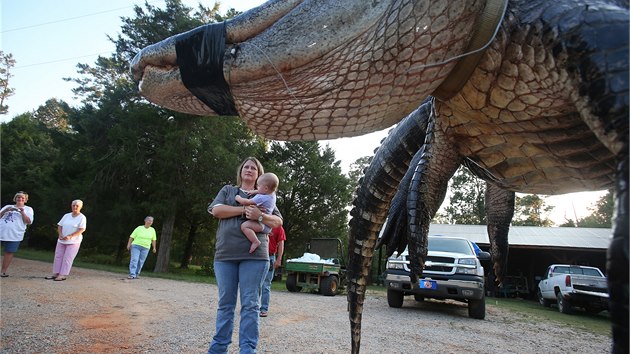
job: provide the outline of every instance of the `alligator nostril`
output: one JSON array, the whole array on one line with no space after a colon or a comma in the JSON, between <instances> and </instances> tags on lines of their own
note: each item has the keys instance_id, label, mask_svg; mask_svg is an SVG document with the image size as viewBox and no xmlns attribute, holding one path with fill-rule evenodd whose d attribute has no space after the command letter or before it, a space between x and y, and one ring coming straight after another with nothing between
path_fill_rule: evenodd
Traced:
<instances>
[{"instance_id":1,"label":"alligator nostril","mask_svg":"<svg viewBox=\"0 0 630 354\"><path fill-rule=\"evenodd\" d=\"M240 51L240 45L238 44L233 44L232 46L231 44L231 49L229 50L229 54L231 58L232 59L236 59L237 56Z\"/></svg>"}]
</instances>

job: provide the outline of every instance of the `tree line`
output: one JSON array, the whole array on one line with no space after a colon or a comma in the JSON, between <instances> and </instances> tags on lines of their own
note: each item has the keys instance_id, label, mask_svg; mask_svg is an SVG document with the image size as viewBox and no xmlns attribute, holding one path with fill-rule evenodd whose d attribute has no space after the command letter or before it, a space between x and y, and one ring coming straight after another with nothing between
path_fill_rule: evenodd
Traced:
<instances>
[{"instance_id":1,"label":"tree line","mask_svg":"<svg viewBox=\"0 0 630 354\"><path fill-rule=\"evenodd\" d=\"M461 167L449 182L450 196L444 209L435 217L435 221L440 223L453 224L485 225L485 182L477 178L465 167ZM515 211L511 226L531 226L548 227L553 226L554 222L547 217L554 207L546 204L544 196L533 194L517 194L515 204ZM587 209L592 213L583 218L567 219L559 227L575 227L608 228L612 227L612 217L614 206L613 191L609 190L596 203Z\"/></svg>"},{"instance_id":2,"label":"tree line","mask_svg":"<svg viewBox=\"0 0 630 354\"><path fill-rule=\"evenodd\" d=\"M218 7L193 9L183 5L180 0L168 0L164 9L148 5L134 8L135 17L122 19L123 25L117 38L110 38L117 48L110 57L99 57L94 65L78 64L79 77L64 79L76 83L74 93L83 99L79 107L71 107L63 101L50 99L34 111L17 115L1 127L2 151L1 197L6 205L17 190L25 190L30 196L28 204L35 209L35 222L27 232L26 245L33 248L54 249L57 222L70 208L70 202L76 198L84 201L83 213L89 218L81 253L116 264L126 262L126 243L130 233L148 214L155 217L154 226L158 232L158 255L154 270L160 272L168 270L170 262L185 268L192 264L211 266L217 221L207 213L207 207L223 185L236 182L237 167L245 157L254 156L261 160L266 170L275 172L281 180L277 204L284 218L284 226L288 236L286 256L295 257L303 255L305 242L314 237L347 238L347 209L351 201L354 182L344 175L332 149L314 142L273 142L256 136L236 117L197 117L170 111L151 104L139 96L136 85L129 73L128 63L142 47L206 23L224 20L237 14L233 9L223 16L218 14Z\"/></svg>"}]
</instances>

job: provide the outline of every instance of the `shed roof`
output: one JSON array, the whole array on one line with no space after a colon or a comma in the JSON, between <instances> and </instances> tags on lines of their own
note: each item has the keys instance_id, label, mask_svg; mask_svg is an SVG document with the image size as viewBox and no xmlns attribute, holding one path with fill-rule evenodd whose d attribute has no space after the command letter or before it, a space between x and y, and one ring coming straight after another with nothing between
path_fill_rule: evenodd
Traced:
<instances>
[{"instance_id":1,"label":"shed roof","mask_svg":"<svg viewBox=\"0 0 630 354\"><path fill-rule=\"evenodd\" d=\"M597 249L607 249L610 243L612 233L612 229L608 228L585 228L563 227L544 227L522 226L510 226L508 238L510 247L555 248L574 248ZM435 235L464 237L481 245L489 245L489 239L486 225L462 225L440 224L430 224L429 235Z\"/></svg>"}]
</instances>

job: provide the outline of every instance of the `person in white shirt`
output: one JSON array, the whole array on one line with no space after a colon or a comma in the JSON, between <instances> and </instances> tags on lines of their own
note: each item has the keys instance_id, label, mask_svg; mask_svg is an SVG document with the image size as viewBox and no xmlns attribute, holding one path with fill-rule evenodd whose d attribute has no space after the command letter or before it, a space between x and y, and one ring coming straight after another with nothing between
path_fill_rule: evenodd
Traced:
<instances>
[{"instance_id":1,"label":"person in white shirt","mask_svg":"<svg viewBox=\"0 0 630 354\"><path fill-rule=\"evenodd\" d=\"M34 217L34 211L31 207L24 205L28 200L28 194L21 191L16 193L13 199L15 205L7 205L0 209L0 242L4 251L4 255L2 261L0 277L8 277L7 271L15 253L18 249L23 238L28 225L32 224Z\"/></svg>"},{"instance_id":2,"label":"person in white shirt","mask_svg":"<svg viewBox=\"0 0 630 354\"><path fill-rule=\"evenodd\" d=\"M83 233L86 228L87 220L85 215L81 213L83 202L79 199L72 201L71 208L72 212L64 215L58 223L58 239L55 251L55 256L52 269L53 275L45 277L45 279L60 281L66 280L66 278L69 274L74 260L79 250L83 237Z\"/></svg>"}]
</instances>

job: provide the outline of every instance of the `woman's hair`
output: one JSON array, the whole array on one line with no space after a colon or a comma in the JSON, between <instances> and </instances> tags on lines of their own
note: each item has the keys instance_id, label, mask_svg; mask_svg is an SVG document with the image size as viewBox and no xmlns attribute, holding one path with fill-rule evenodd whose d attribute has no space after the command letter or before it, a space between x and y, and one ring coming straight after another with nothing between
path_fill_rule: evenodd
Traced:
<instances>
[{"instance_id":1,"label":"woman's hair","mask_svg":"<svg viewBox=\"0 0 630 354\"><path fill-rule=\"evenodd\" d=\"M77 204L81 206L82 208L83 204L83 201L79 199L75 199L77 200L73 200L71 204L72 205Z\"/></svg>"},{"instance_id":2,"label":"woman's hair","mask_svg":"<svg viewBox=\"0 0 630 354\"><path fill-rule=\"evenodd\" d=\"M264 173L264 169L262 165L259 160L254 157L247 157L239 166L237 170L237 180L236 178L237 183L236 184L240 187L242 182L241 178L241 174L243 167L244 166L246 162L251 161L255 163L257 167L258 171L258 175L257 178Z\"/></svg>"},{"instance_id":3,"label":"woman's hair","mask_svg":"<svg viewBox=\"0 0 630 354\"><path fill-rule=\"evenodd\" d=\"M153 222L154 218L151 216L146 216L144 219L145 223L148 219L151 219Z\"/></svg>"},{"instance_id":4,"label":"woman's hair","mask_svg":"<svg viewBox=\"0 0 630 354\"><path fill-rule=\"evenodd\" d=\"M25 204L28 200L28 194L26 192L20 191L14 195L13 201L16 202L18 196L23 196L25 199Z\"/></svg>"}]
</instances>

